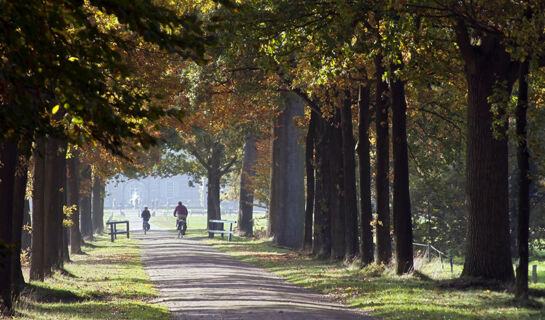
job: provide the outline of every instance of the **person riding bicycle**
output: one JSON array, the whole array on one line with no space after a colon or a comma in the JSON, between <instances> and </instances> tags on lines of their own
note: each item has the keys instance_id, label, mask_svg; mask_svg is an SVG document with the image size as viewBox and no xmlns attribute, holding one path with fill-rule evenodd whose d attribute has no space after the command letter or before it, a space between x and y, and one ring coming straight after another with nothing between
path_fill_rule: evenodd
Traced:
<instances>
[{"instance_id":1,"label":"person riding bicycle","mask_svg":"<svg viewBox=\"0 0 545 320\"><path fill-rule=\"evenodd\" d=\"M186 207L180 202L182 201L178 202L178 206L174 209L173 215L178 218L177 219L177 230L182 230L182 235L186 235L185 234L187 227L186 219L188 215L188 211Z\"/></svg>"},{"instance_id":2,"label":"person riding bicycle","mask_svg":"<svg viewBox=\"0 0 545 320\"><path fill-rule=\"evenodd\" d=\"M149 209L148 211L148 207L145 207L141 214L141 216L143 219L143 227L146 231L150 230L150 226L149 222L151 215Z\"/></svg>"}]
</instances>

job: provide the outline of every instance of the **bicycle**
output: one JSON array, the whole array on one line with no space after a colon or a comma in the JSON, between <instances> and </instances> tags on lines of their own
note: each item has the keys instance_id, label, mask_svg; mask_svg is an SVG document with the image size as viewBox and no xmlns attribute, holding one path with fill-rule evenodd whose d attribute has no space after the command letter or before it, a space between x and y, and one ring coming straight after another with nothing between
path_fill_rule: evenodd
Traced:
<instances>
[{"instance_id":1,"label":"bicycle","mask_svg":"<svg viewBox=\"0 0 545 320\"><path fill-rule=\"evenodd\" d=\"M144 234L148 233L146 232L150 230L150 226L149 222L144 220L143 223L143 228Z\"/></svg>"},{"instance_id":2,"label":"bicycle","mask_svg":"<svg viewBox=\"0 0 545 320\"><path fill-rule=\"evenodd\" d=\"M177 223L178 239L184 238L183 237L187 228L187 224L186 219L179 219L181 220L177 220Z\"/></svg>"}]
</instances>

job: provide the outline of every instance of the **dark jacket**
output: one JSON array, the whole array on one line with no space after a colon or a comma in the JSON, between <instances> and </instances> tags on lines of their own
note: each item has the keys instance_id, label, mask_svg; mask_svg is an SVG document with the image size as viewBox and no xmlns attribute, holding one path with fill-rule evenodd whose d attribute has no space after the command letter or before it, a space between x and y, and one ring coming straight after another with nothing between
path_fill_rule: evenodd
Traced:
<instances>
[{"instance_id":1,"label":"dark jacket","mask_svg":"<svg viewBox=\"0 0 545 320\"><path fill-rule=\"evenodd\" d=\"M144 221L149 221L151 216L150 212L148 212L150 211L146 209L142 212L141 217L142 217Z\"/></svg>"}]
</instances>

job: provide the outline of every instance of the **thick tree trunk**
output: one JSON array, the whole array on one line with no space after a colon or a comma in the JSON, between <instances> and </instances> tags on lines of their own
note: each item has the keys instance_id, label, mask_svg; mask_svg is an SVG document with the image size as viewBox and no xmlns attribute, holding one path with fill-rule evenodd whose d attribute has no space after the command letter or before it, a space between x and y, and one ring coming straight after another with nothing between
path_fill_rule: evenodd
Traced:
<instances>
[{"instance_id":1,"label":"thick tree trunk","mask_svg":"<svg viewBox=\"0 0 545 320\"><path fill-rule=\"evenodd\" d=\"M459 44L466 66L468 90L467 133L467 171L468 215L466 253L462 277L476 277L507 282L513 281L513 270L509 245L508 186L508 156L505 125L496 127L496 132L501 138L495 137L492 125L495 118L491 110L492 105L489 99L494 93L497 84L510 91L516 75L515 64L511 60L500 41L492 35L484 36L478 48L471 45L468 32L463 24L458 24L456 30Z\"/></svg>"},{"instance_id":2,"label":"thick tree trunk","mask_svg":"<svg viewBox=\"0 0 545 320\"><path fill-rule=\"evenodd\" d=\"M44 191L45 185L45 143L46 145L45 138L39 138L36 142L36 146L34 152L34 163L32 205L33 205L32 214L32 230L31 253L30 280L43 281L45 276L44 271L44 247L45 241L44 237L45 229Z\"/></svg>"},{"instance_id":3,"label":"thick tree trunk","mask_svg":"<svg viewBox=\"0 0 545 320\"><path fill-rule=\"evenodd\" d=\"M70 207L74 206L71 218L72 224L70 227L70 250L72 254L81 254L81 239L82 239L80 230L79 199L80 190L79 183L79 156L77 150L71 150L72 157L67 160L67 205Z\"/></svg>"},{"instance_id":4,"label":"thick tree trunk","mask_svg":"<svg viewBox=\"0 0 545 320\"><path fill-rule=\"evenodd\" d=\"M14 238L13 229L17 219L15 216L14 205L14 184L16 179L17 155L17 145L13 142L8 141L0 143L0 161L3 163L0 167L0 196L2 200L0 203L0 219L3 223L0 223L0 315L8 315L11 310L14 297L15 285L13 277L13 269L14 265L13 260L18 257L16 250L10 247L20 240Z\"/></svg>"},{"instance_id":5,"label":"thick tree trunk","mask_svg":"<svg viewBox=\"0 0 545 320\"><path fill-rule=\"evenodd\" d=\"M101 206L101 202L103 198L102 190L103 188L103 184L100 178L95 173L93 178L92 193L92 219L93 229L94 233L99 234L104 230L103 213Z\"/></svg>"},{"instance_id":6,"label":"thick tree trunk","mask_svg":"<svg viewBox=\"0 0 545 320\"><path fill-rule=\"evenodd\" d=\"M529 252L528 248L529 232L530 206L529 191L531 181L529 175L529 153L527 143L526 115L528 104L528 82L529 66L527 61L522 63L519 78L519 84L518 103L516 111L517 153L517 161L519 170L518 185L518 213L517 236L517 249L518 263L516 270L515 297L522 300L528 299L528 266Z\"/></svg>"},{"instance_id":7,"label":"thick tree trunk","mask_svg":"<svg viewBox=\"0 0 545 320\"><path fill-rule=\"evenodd\" d=\"M44 196L44 208L45 212L44 233L44 273L49 274L54 270L62 267L62 255L63 237L62 239L63 229L62 225L63 219L63 202L64 198L63 189L66 164L65 160L66 154L66 144L52 138L48 138L46 143L45 162L45 177L44 182L45 186L43 190Z\"/></svg>"},{"instance_id":8,"label":"thick tree trunk","mask_svg":"<svg viewBox=\"0 0 545 320\"><path fill-rule=\"evenodd\" d=\"M81 233L82 237L86 237L92 240L93 238L92 211L91 206L92 185L91 178L91 168L88 164L81 170L80 189L80 196L79 200L80 208L80 225Z\"/></svg>"},{"instance_id":9,"label":"thick tree trunk","mask_svg":"<svg viewBox=\"0 0 545 320\"><path fill-rule=\"evenodd\" d=\"M354 257L358 254L358 213L356 191L355 152L355 144L353 134L352 113L350 100L348 97L341 109L342 149L343 161L344 193L345 227L346 257L350 259Z\"/></svg>"},{"instance_id":10,"label":"thick tree trunk","mask_svg":"<svg viewBox=\"0 0 545 320\"><path fill-rule=\"evenodd\" d=\"M324 259L329 258L331 254L331 216L330 185L332 184L329 169L330 165L329 143L329 136L328 132L329 125L325 119L317 115L316 119L315 136L315 151L316 149L315 166L316 170L315 183L314 209L315 211L313 232L314 236L313 243L313 254Z\"/></svg>"},{"instance_id":11,"label":"thick tree trunk","mask_svg":"<svg viewBox=\"0 0 545 320\"><path fill-rule=\"evenodd\" d=\"M315 195L315 178L314 173L315 169L314 158L314 140L315 135L316 119L318 116L315 111L311 111L310 121L306 138L305 158L306 180L306 199L305 216L304 231L303 250L312 251L312 243L313 239L312 235L313 225L313 219Z\"/></svg>"},{"instance_id":12,"label":"thick tree trunk","mask_svg":"<svg viewBox=\"0 0 545 320\"><path fill-rule=\"evenodd\" d=\"M302 132L294 126L293 117L302 116L304 107L303 100L293 92L281 92L282 111L276 120L273 130L273 149L271 175L271 183L269 233L277 244L296 249L301 248L303 243L304 223L304 205L305 201L304 190L304 155L302 146L298 144L298 139L302 136Z\"/></svg>"},{"instance_id":13,"label":"thick tree trunk","mask_svg":"<svg viewBox=\"0 0 545 320\"><path fill-rule=\"evenodd\" d=\"M398 79L394 79L391 83L392 107L392 149L394 164L393 216L395 247L396 273L399 275L413 271L413 245L412 220L409 187L408 148L407 142L406 121L406 111L407 107L405 99L404 82ZM395 66L391 69L395 70Z\"/></svg>"},{"instance_id":14,"label":"thick tree trunk","mask_svg":"<svg viewBox=\"0 0 545 320\"><path fill-rule=\"evenodd\" d=\"M244 148L243 162L242 164L240 188L239 213L238 222L239 234L243 236L253 236L253 212L254 190L253 183L252 181L255 175L256 170L255 165L257 148L255 136L248 137L245 143Z\"/></svg>"},{"instance_id":15,"label":"thick tree trunk","mask_svg":"<svg viewBox=\"0 0 545 320\"><path fill-rule=\"evenodd\" d=\"M337 109L337 112L333 119L334 125L329 128L330 136L329 152L330 154L330 175L332 182L329 186L331 211L331 258L340 260L345 258L346 250L346 241L345 237L346 229L345 225L344 190L343 156L342 141L342 131L340 127L340 113Z\"/></svg>"},{"instance_id":16,"label":"thick tree trunk","mask_svg":"<svg viewBox=\"0 0 545 320\"><path fill-rule=\"evenodd\" d=\"M371 225L372 217L371 192L371 182L370 155L369 128L370 118L369 114L370 96L370 89L366 86L360 86L358 103L359 109L359 113L358 124L359 128L358 133L358 148L357 148L359 164L360 194L360 254L362 265L368 265L374 261L373 238L373 234Z\"/></svg>"},{"instance_id":17,"label":"thick tree trunk","mask_svg":"<svg viewBox=\"0 0 545 320\"><path fill-rule=\"evenodd\" d=\"M389 159L388 104L385 96L387 92L387 85L382 79L385 70L382 64L382 55L379 54L375 59L376 75L377 86L376 91L376 189L377 206L376 225L376 236L377 258L377 263L382 264L388 264L391 259L390 216L389 203Z\"/></svg>"}]
</instances>

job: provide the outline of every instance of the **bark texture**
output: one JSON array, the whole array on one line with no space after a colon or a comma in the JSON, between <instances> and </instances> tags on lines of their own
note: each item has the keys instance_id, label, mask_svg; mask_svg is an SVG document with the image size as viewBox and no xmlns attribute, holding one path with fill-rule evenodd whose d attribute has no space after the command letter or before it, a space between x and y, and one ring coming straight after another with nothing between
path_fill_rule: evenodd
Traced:
<instances>
[{"instance_id":1,"label":"bark texture","mask_svg":"<svg viewBox=\"0 0 545 320\"><path fill-rule=\"evenodd\" d=\"M315 149L316 151L315 163L316 173L315 179L314 216L313 232L314 236L313 245L313 254L324 259L329 258L331 253L331 204L329 186L332 184L329 169L329 135L328 133L329 125L325 119L319 116L316 119Z\"/></svg>"},{"instance_id":2,"label":"bark texture","mask_svg":"<svg viewBox=\"0 0 545 320\"><path fill-rule=\"evenodd\" d=\"M529 153L527 143L527 121L526 116L528 104L528 61L522 63L519 77L518 104L516 110L516 129L518 142L517 147L517 162L519 171L518 182L518 201L517 248L518 264L516 268L515 297L522 300L528 299L528 267L529 251L528 247L529 233L530 209L530 181Z\"/></svg>"},{"instance_id":3,"label":"bark texture","mask_svg":"<svg viewBox=\"0 0 545 320\"><path fill-rule=\"evenodd\" d=\"M340 260L345 258L346 251L346 242L345 235L346 231L345 222L344 197L344 182L342 144L342 134L340 126L340 115L338 112L333 119L333 126L329 127L330 133L329 158L331 183L329 186L331 211L331 258Z\"/></svg>"},{"instance_id":4,"label":"bark texture","mask_svg":"<svg viewBox=\"0 0 545 320\"><path fill-rule=\"evenodd\" d=\"M99 234L104 231L104 214L102 206L103 198L104 196L103 191L104 187L103 183L101 179L98 175L94 174L93 180L92 193L92 219L93 229L94 233Z\"/></svg>"},{"instance_id":5,"label":"bark texture","mask_svg":"<svg viewBox=\"0 0 545 320\"><path fill-rule=\"evenodd\" d=\"M494 118L489 99L493 96L495 88L510 91L516 76L516 64L511 61L499 39L492 35L484 35L480 46L472 46L468 32L462 22L457 25L456 32L459 45L466 64L466 74L468 87L467 134L467 173L468 215L466 253L462 277L473 277L508 282L512 282L514 277L509 246L508 185L508 157L505 125L496 126L495 130L499 138L495 137L492 125ZM500 105L508 102L499 100Z\"/></svg>"},{"instance_id":6,"label":"bark texture","mask_svg":"<svg viewBox=\"0 0 545 320\"><path fill-rule=\"evenodd\" d=\"M238 222L239 234L245 236L253 236L253 212L254 190L252 181L255 175L256 170L255 166L257 147L256 143L257 143L255 136L248 137L245 143L244 148L243 162L242 164L240 188L239 213Z\"/></svg>"},{"instance_id":7,"label":"bark texture","mask_svg":"<svg viewBox=\"0 0 545 320\"><path fill-rule=\"evenodd\" d=\"M36 142L34 153L34 162L32 204L32 228L31 254L30 275L30 280L43 281L45 276L44 271L44 245L45 241L44 237L45 231L45 227L44 192L43 192L45 185L44 181L45 177L45 138L39 138Z\"/></svg>"},{"instance_id":8,"label":"bark texture","mask_svg":"<svg viewBox=\"0 0 545 320\"><path fill-rule=\"evenodd\" d=\"M0 196L2 200L0 203L0 218L2 222L0 225L0 315L5 314L6 316L10 312L14 298L14 288L13 269L14 265L13 260L18 257L16 250L12 246L20 240L14 238L13 225L17 219L14 215L14 191L13 186L15 182L15 177L17 161L17 145L13 142L7 141L0 144L0 159L2 163L0 167Z\"/></svg>"},{"instance_id":9,"label":"bark texture","mask_svg":"<svg viewBox=\"0 0 545 320\"><path fill-rule=\"evenodd\" d=\"M46 148L45 169L44 206L46 219L44 228L45 254L44 265L46 274L50 274L54 270L61 268L63 264L63 221L64 215L63 211L64 199L64 189L66 169L66 144L54 138L48 138Z\"/></svg>"},{"instance_id":10,"label":"bark texture","mask_svg":"<svg viewBox=\"0 0 545 320\"><path fill-rule=\"evenodd\" d=\"M356 257L358 253L358 210L357 206L355 160L355 145L353 133L351 102L349 98L349 93L347 93L348 97L341 109L342 152L343 164L344 201L345 223L345 233L346 257L350 259Z\"/></svg>"},{"instance_id":11,"label":"bark texture","mask_svg":"<svg viewBox=\"0 0 545 320\"><path fill-rule=\"evenodd\" d=\"M312 235L315 194L315 178L314 147L316 120L317 114L312 110L309 125L305 142L305 160L306 182L306 200L305 215L304 232L303 249L308 251L312 250L312 243L313 239Z\"/></svg>"},{"instance_id":12,"label":"bark texture","mask_svg":"<svg viewBox=\"0 0 545 320\"><path fill-rule=\"evenodd\" d=\"M91 167L89 165L85 165L81 170L80 181L80 193L79 197L80 211L80 229L82 237L93 239L92 209L91 199L92 195Z\"/></svg>"},{"instance_id":13,"label":"bark texture","mask_svg":"<svg viewBox=\"0 0 545 320\"><path fill-rule=\"evenodd\" d=\"M274 124L273 131L271 179L271 188L268 232L277 244L296 249L301 248L303 243L304 221L304 154L302 146L298 144L298 140L303 134L294 124L293 120L294 116L302 116L304 104L302 99L294 93L285 91L281 93L281 112Z\"/></svg>"},{"instance_id":14,"label":"bark texture","mask_svg":"<svg viewBox=\"0 0 545 320\"><path fill-rule=\"evenodd\" d=\"M358 149L357 147L359 166L360 196L360 255L362 264L366 265L374 262L373 236L371 224L372 218L371 189L370 146L369 137L368 139L370 119L369 111L370 101L370 91L368 86L360 86L358 104L359 110L358 127Z\"/></svg>"},{"instance_id":15,"label":"bark texture","mask_svg":"<svg viewBox=\"0 0 545 320\"><path fill-rule=\"evenodd\" d=\"M218 171L216 166L212 164L212 168L208 170L207 195L207 220L217 220L221 219L220 198L220 181L221 177ZM213 223L209 223L209 228L212 228L212 230L222 230L223 228L222 224ZM214 233L209 233L209 237L212 238L214 237ZM212 159L212 163L214 163L214 159Z\"/></svg>"},{"instance_id":16,"label":"bark texture","mask_svg":"<svg viewBox=\"0 0 545 320\"><path fill-rule=\"evenodd\" d=\"M413 271L413 243L412 220L409 187L408 151L406 125L406 112L407 108L404 89L404 82L398 79L394 79L391 83L392 109L392 149L394 164L393 216L395 247L395 251L396 273L399 275ZM394 71L396 66L391 66Z\"/></svg>"},{"instance_id":17,"label":"bark texture","mask_svg":"<svg viewBox=\"0 0 545 320\"><path fill-rule=\"evenodd\" d=\"M81 241L82 239L80 230L79 197L80 192L79 175L80 169L78 150L72 150L72 157L67 160L67 206L73 207L71 219L72 223L70 230L70 250L72 254L81 254Z\"/></svg>"},{"instance_id":18,"label":"bark texture","mask_svg":"<svg viewBox=\"0 0 545 320\"><path fill-rule=\"evenodd\" d=\"M376 261L380 264L387 264L391 261L392 251L391 247L390 226L389 193L389 134L388 105L386 97L387 91L387 84L382 80L385 70L382 64L382 57L379 53L375 59L376 75L376 172L376 197L377 201L376 230L376 244L377 254Z\"/></svg>"},{"instance_id":19,"label":"bark texture","mask_svg":"<svg viewBox=\"0 0 545 320\"><path fill-rule=\"evenodd\" d=\"M28 168L30 149L21 144L17 148L17 159L14 183L13 188L14 195L13 202L13 213L12 234L14 247L13 248L14 255L11 258L11 276L13 283L14 296L17 297L25 285L24 277L22 273L20 256L22 248L23 232L23 226L25 222L25 218L29 221L28 200L25 199L28 176ZM25 231L25 236L27 236L29 232Z\"/></svg>"}]
</instances>

